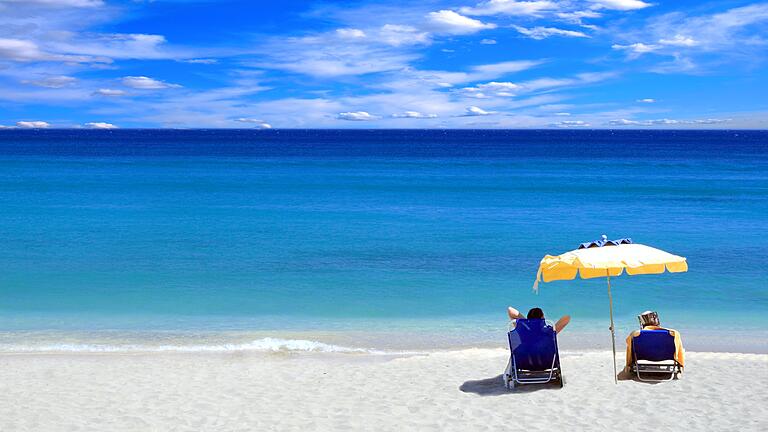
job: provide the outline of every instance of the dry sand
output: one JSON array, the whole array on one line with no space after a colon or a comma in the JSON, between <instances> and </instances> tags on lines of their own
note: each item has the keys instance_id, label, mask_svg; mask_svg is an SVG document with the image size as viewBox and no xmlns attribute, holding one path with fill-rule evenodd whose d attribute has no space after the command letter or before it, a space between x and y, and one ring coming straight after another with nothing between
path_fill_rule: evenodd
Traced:
<instances>
[{"instance_id":1,"label":"dry sand","mask_svg":"<svg viewBox=\"0 0 768 432\"><path fill-rule=\"evenodd\" d=\"M286 431L341 430L402 431L420 430L449 431L517 430L536 431L612 430L695 431L760 431L768 429L768 393L764 388L768 374L768 354L687 353L688 368L680 380L656 384L627 381L614 385L609 356L606 352L565 352L561 358L567 381L563 390L553 386L530 386L507 391L499 379L509 354L502 349L474 349L395 358L375 355L226 353L46 354L0 354L0 431Z\"/></svg>"}]
</instances>

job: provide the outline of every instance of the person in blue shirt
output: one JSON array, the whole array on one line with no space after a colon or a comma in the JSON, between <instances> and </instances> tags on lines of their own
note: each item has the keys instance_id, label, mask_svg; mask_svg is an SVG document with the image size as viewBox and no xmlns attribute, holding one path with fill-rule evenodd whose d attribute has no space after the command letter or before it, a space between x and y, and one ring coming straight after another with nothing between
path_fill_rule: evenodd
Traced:
<instances>
[{"instance_id":1,"label":"person in blue shirt","mask_svg":"<svg viewBox=\"0 0 768 432\"><path fill-rule=\"evenodd\" d=\"M545 317L542 309L538 308L531 308L526 316L522 315L518 310L510 306L509 306L507 310L508 315L511 320L524 319L545 319ZM569 323L571 319L570 315L565 315L556 322L554 326L556 333L560 333Z\"/></svg>"}]
</instances>

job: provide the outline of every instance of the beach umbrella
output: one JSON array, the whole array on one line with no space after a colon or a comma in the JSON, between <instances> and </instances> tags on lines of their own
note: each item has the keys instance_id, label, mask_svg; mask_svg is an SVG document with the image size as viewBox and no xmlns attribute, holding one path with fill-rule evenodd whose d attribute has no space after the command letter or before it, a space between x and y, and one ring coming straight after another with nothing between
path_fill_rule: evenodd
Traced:
<instances>
[{"instance_id":1,"label":"beach umbrella","mask_svg":"<svg viewBox=\"0 0 768 432\"><path fill-rule=\"evenodd\" d=\"M574 280L577 275L584 279L605 277L607 281L610 316L610 328L612 339L614 374L615 381L617 373L615 358L616 354L612 296L611 291L611 277L619 276L625 271L630 275L652 274L685 272L688 268L686 258L679 256L645 245L633 243L631 238L626 238L615 240L608 240L604 234L601 240L583 243L575 250L556 256L547 255L541 260L534 285L534 291L538 292L539 281L548 282L559 280Z\"/></svg>"}]
</instances>

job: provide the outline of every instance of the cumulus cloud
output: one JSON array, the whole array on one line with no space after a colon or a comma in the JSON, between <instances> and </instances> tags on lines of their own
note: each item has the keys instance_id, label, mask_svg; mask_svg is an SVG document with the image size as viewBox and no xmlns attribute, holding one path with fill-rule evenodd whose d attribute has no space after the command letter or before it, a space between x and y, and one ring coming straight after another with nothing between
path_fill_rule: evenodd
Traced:
<instances>
[{"instance_id":1,"label":"cumulus cloud","mask_svg":"<svg viewBox=\"0 0 768 432\"><path fill-rule=\"evenodd\" d=\"M91 129L116 129L119 127L115 125L110 123L102 122L89 122L84 124L85 127Z\"/></svg>"},{"instance_id":2,"label":"cumulus cloud","mask_svg":"<svg viewBox=\"0 0 768 432\"><path fill-rule=\"evenodd\" d=\"M480 42L480 44L489 45L493 45L497 44L497 41L493 39L482 39Z\"/></svg>"},{"instance_id":3,"label":"cumulus cloud","mask_svg":"<svg viewBox=\"0 0 768 432\"><path fill-rule=\"evenodd\" d=\"M497 112L493 111L487 111L479 107L475 106L470 106L465 109L465 113L461 116L486 116L494 114L498 113Z\"/></svg>"},{"instance_id":4,"label":"cumulus cloud","mask_svg":"<svg viewBox=\"0 0 768 432\"><path fill-rule=\"evenodd\" d=\"M402 113L391 114L393 118L402 118L423 119L429 119L439 117L435 114L425 114L420 112L414 111L406 111Z\"/></svg>"},{"instance_id":5,"label":"cumulus cloud","mask_svg":"<svg viewBox=\"0 0 768 432\"><path fill-rule=\"evenodd\" d=\"M97 90L92 94L94 95L103 96L114 97L123 96L127 94L128 93L123 90L102 88Z\"/></svg>"},{"instance_id":6,"label":"cumulus cloud","mask_svg":"<svg viewBox=\"0 0 768 432\"><path fill-rule=\"evenodd\" d=\"M651 98L646 98L642 99L639 99L635 102L646 103L655 103L656 101L655 99Z\"/></svg>"},{"instance_id":7,"label":"cumulus cloud","mask_svg":"<svg viewBox=\"0 0 768 432\"><path fill-rule=\"evenodd\" d=\"M493 96L498 97L511 97L515 95L517 91L521 89L520 85L510 82L487 82L489 83L479 84L473 87L465 87L460 90L466 96L481 98L485 98Z\"/></svg>"},{"instance_id":8,"label":"cumulus cloud","mask_svg":"<svg viewBox=\"0 0 768 432\"><path fill-rule=\"evenodd\" d=\"M369 121L373 120L378 119L378 117L370 114L365 111L356 111L352 112L339 112L336 118L341 120L356 121Z\"/></svg>"},{"instance_id":9,"label":"cumulus cloud","mask_svg":"<svg viewBox=\"0 0 768 432\"><path fill-rule=\"evenodd\" d=\"M539 40L547 38L551 36L576 37L581 38L589 38L589 36L582 32L551 27L545 27L539 26L531 28L527 28L515 25L513 27L520 33L533 39Z\"/></svg>"},{"instance_id":10,"label":"cumulus cloud","mask_svg":"<svg viewBox=\"0 0 768 432\"><path fill-rule=\"evenodd\" d=\"M652 6L652 4L644 2L640 0L591 0L595 8L600 8L625 11L643 9Z\"/></svg>"},{"instance_id":11,"label":"cumulus cloud","mask_svg":"<svg viewBox=\"0 0 768 432\"><path fill-rule=\"evenodd\" d=\"M169 83L144 76L127 76L122 78L122 84L135 89L148 90L175 88L181 87L181 85Z\"/></svg>"},{"instance_id":12,"label":"cumulus cloud","mask_svg":"<svg viewBox=\"0 0 768 432\"><path fill-rule=\"evenodd\" d=\"M436 31L443 33L459 35L475 33L482 30L496 28L496 24L484 23L479 20L467 17L451 10L441 10L436 12L430 12L427 16L432 28Z\"/></svg>"},{"instance_id":13,"label":"cumulus cloud","mask_svg":"<svg viewBox=\"0 0 768 432\"><path fill-rule=\"evenodd\" d=\"M245 123L249 123L254 125L254 127L261 129L270 129L272 128L271 124L268 123L263 120L259 119L251 118L239 118L235 120L238 122Z\"/></svg>"},{"instance_id":14,"label":"cumulus cloud","mask_svg":"<svg viewBox=\"0 0 768 432\"><path fill-rule=\"evenodd\" d=\"M474 7L463 7L459 9L463 14L480 16L487 15L495 15L500 14L518 16L537 16L542 14L543 12L555 10L559 7L555 2L549 1L525 1L503 0L489 0L480 3Z\"/></svg>"},{"instance_id":15,"label":"cumulus cloud","mask_svg":"<svg viewBox=\"0 0 768 432\"><path fill-rule=\"evenodd\" d=\"M27 129L33 129L50 128L50 123L43 121L18 121L16 124L17 127Z\"/></svg>"},{"instance_id":16,"label":"cumulus cloud","mask_svg":"<svg viewBox=\"0 0 768 432\"><path fill-rule=\"evenodd\" d=\"M75 83L77 80L76 78L69 76L65 76L52 76L37 80L23 80L22 83L36 86L40 87L51 88L61 88L69 86Z\"/></svg>"}]
</instances>

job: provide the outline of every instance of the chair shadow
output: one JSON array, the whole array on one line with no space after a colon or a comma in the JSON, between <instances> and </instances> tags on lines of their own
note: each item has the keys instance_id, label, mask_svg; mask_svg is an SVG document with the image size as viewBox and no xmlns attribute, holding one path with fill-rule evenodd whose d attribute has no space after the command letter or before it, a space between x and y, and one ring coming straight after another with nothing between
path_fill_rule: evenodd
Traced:
<instances>
[{"instance_id":1,"label":"chair shadow","mask_svg":"<svg viewBox=\"0 0 768 432\"><path fill-rule=\"evenodd\" d=\"M477 380L468 380L459 386L459 390L465 393L471 393L483 396L497 396L513 394L519 394L530 393L542 390L549 390L560 389L559 384L555 382L544 384L528 384L519 386L512 389L505 388L502 374L494 377Z\"/></svg>"},{"instance_id":2,"label":"chair shadow","mask_svg":"<svg viewBox=\"0 0 768 432\"><path fill-rule=\"evenodd\" d=\"M653 385L662 384L670 381L643 381L638 378L636 374L625 370L623 370L617 374L617 379L620 381L633 381L637 383ZM657 375L665 375L661 373ZM670 374L666 374L667 376Z\"/></svg>"}]
</instances>

